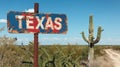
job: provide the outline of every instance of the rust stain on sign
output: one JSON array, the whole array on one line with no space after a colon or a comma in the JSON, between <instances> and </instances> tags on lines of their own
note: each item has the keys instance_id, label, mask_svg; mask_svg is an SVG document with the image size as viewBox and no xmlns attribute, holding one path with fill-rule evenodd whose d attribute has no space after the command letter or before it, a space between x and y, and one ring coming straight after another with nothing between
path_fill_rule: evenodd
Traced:
<instances>
[{"instance_id":1,"label":"rust stain on sign","mask_svg":"<svg viewBox=\"0 0 120 67\"><path fill-rule=\"evenodd\" d=\"M8 28L8 32L13 33L36 33L51 34L66 34L67 30L68 30L67 25L68 27L67 22L67 16L64 14L46 14L42 13L38 14L23 12L16 12L10 11L7 15L7 22Z\"/></svg>"}]
</instances>

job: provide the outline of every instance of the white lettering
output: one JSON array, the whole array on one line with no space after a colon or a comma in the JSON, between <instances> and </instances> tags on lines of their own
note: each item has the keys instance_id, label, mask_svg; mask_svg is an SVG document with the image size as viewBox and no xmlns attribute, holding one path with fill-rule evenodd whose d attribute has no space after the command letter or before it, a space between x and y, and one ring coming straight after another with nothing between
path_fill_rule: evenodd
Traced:
<instances>
[{"instance_id":1,"label":"white lettering","mask_svg":"<svg viewBox=\"0 0 120 67\"><path fill-rule=\"evenodd\" d=\"M53 30L54 30L53 25L53 23L51 17L48 17L46 24L45 30L46 29L50 28L49 27Z\"/></svg>"},{"instance_id":2,"label":"white lettering","mask_svg":"<svg viewBox=\"0 0 120 67\"><path fill-rule=\"evenodd\" d=\"M55 18L55 24L57 24L53 27L57 30L59 30L63 27L62 26L60 22L62 22L62 19L60 18Z\"/></svg>"},{"instance_id":3,"label":"white lettering","mask_svg":"<svg viewBox=\"0 0 120 67\"><path fill-rule=\"evenodd\" d=\"M25 17L21 15L16 15L17 16L15 16L17 20L18 18L19 28L22 29L22 19Z\"/></svg>"},{"instance_id":4,"label":"white lettering","mask_svg":"<svg viewBox=\"0 0 120 67\"><path fill-rule=\"evenodd\" d=\"M34 26L30 26L30 24L33 24L33 21L29 19L34 19L34 17L32 16L26 16L26 23L27 29L34 29Z\"/></svg>"},{"instance_id":5,"label":"white lettering","mask_svg":"<svg viewBox=\"0 0 120 67\"><path fill-rule=\"evenodd\" d=\"M38 24L36 28L37 30L40 26L43 30L44 28L44 27L42 23L45 18L46 17L42 17L40 20L38 16L36 16L36 18L38 22Z\"/></svg>"},{"instance_id":6,"label":"white lettering","mask_svg":"<svg viewBox=\"0 0 120 67\"><path fill-rule=\"evenodd\" d=\"M56 29L54 30L60 30L62 27L62 23L61 25L62 19L63 18L57 17L56 16L55 20L52 20L51 16L50 18L49 16L46 20L45 17L38 18L40 17L38 16L33 17L35 16L26 16L26 25L26 29L35 29L33 28L38 29L41 27L41 29L45 30L43 29L47 30L49 28L52 30ZM25 17L25 16L20 15L16 15L15 17L18 21L18 24L20 25L18 25L21 30L22 28L22 21ZM35 24L34 23L34 19L36 19L38 23L37 25ZM44 28L43 21L46 21L45 26Z\"/></svg>"}]
</instances>

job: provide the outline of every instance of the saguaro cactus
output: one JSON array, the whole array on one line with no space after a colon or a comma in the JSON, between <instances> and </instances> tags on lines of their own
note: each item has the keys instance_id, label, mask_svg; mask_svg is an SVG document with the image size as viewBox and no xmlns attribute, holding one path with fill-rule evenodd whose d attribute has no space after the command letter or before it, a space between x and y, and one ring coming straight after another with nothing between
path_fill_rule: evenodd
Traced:
<instances>
[{"instance_id":1,"label":"saguaro cactus","mask_svg":"<svg viewBox=\"0 0 120 67\"><path fill-rule=\"evenodd\" d=\"M98 28L97 37L95 40L94 35L94 33L93 35L94 31L93 21L93 17L92 14L89 18L89 35L88 39L85 37L84 32L81 33L84 40L89 44L89 45L91 49L94 45L95 44L99 42L100 40L102 30L103 31L100 25Z\"/></svg>"},{"instance_id":2,"label":"saguaro cactus","mask_svg":"<svg viewBox=\"0 0 120 67\"><path fill-rule=\"evenodd\" d=\"M88 39L85 37L84 32L81 33L84 40L88 43L89 47L88 60L89 61L88 66L90 67L94 67L94 61L93 63L94 55L94 47L93 49L94 45L94 44L98 43L100 40L102 30L103 31L100 25L98 28L97 37L95 40L94 35L94 29L93 22L93 18L92 14L89 18L89 35Z\"/></svg>"}]
</instances>

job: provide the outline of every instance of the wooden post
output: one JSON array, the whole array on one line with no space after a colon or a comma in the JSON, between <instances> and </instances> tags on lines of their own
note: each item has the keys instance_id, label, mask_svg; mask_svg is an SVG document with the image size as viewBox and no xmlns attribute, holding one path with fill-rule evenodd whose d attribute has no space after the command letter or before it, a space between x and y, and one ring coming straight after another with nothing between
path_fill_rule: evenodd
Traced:
<instances>
[{"instance_id":1,"label":"wooden post","mask_svg":"<svg viewBox=\"0 0 120 67\"><path fill-rule=\"evenodd\" d=\"M34 67L38 67L38 33L34 33ZM36 3L34 5L34 13L39 13L39 5L40 4Z\"/></svg>"}]
</instances>

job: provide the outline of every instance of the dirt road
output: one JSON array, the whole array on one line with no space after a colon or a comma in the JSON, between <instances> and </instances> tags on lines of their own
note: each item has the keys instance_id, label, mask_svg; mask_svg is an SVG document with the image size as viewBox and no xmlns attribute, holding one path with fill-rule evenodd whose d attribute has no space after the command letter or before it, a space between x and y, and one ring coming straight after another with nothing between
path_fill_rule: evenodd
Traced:
<instances>
[{"instance_id":1,"label":"dirt road","mask_svg":"<svg viewBox=\"0 0 120 67\"><path fill-rule=\"evenodd\" d=\"M103 50L105 53L105 55L98 57L94 60L94 62L91 67L120 67L120 51L115 50L111 49L105 49Z\"/></svg>"},{"instance_id":2,"label":"dirt road","mask_svg":"<svg viewBox=\"0 0 120 67\"><path fill-rule=\"evenodd\" d=\"M105 50L106 54L110 60L111 64L115 67L120 67L120 53L114 50L110 49L107 49Z\"/></svg>"}]
</instances>

